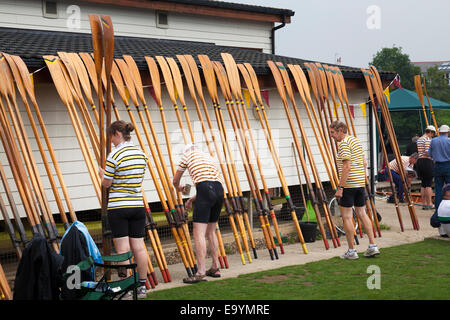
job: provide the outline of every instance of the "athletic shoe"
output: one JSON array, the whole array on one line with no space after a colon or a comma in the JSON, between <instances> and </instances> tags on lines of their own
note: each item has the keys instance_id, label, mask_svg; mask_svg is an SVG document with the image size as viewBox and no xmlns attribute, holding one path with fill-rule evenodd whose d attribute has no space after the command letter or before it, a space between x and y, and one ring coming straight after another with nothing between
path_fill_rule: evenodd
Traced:
<instances>
[{"instance_id":1,"label":"athletic shoe","mask_svg":"<svg viewBox=\"0 0 450 320\"><path fill-rule=\"evenodd\" d=\"M375 244L375 246L370 247L365 251L364 256L367 257L371 257L377 255L381 254L380 253L378 248Z\"/></svg>"},{"instance_id":2,"label":"athletic shoe","mask_svg":"<svg viewBox=\"0 0 450 320\"><path fill-rule=\"evenodd\" d=\"M354 251L352 251L348 250L348 251L344 253L344 254L340 256L341 259L354 260L358 259L359 257L356 250Z\"/></svg>"},{"instance_id":3,"label":"athletic shoe","mask_svg":"<svg viewBox=\"0 0 450 320\"><path fill-rule=\"evenodd\" d=\"M145 299L147 296L147 290L145 286L141 286L137 288L137 294L139 299Z\"/></svg>"}]
</instances>

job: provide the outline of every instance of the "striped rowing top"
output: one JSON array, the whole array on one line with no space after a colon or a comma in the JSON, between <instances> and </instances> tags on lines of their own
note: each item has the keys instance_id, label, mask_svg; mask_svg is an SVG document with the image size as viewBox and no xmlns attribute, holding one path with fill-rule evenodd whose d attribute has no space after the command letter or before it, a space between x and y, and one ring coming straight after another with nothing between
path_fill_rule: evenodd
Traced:
<instances>
[{"instance_id":1,"label":"striped rowing top","mask_svg":"<svg viewBox=\"0 0 450 320\"><path fill-rule=\"evenodd\" d=\"M221 182L220 176L220 172L215 164L215 161L210 155L199 150L194 149L183 154L178 166L178 170L184 172L187 168L194 184L196 185L201 182L206 181L217 181Z\"/></svg>"},{"instance_id":2,"label":"striped rowing top","mask_svg":"<svg viewBox=\"0 0 450 320\"><path fill-rule=\"evenodd\" d=\"M338 142L338 147L337 164L340 178L342 176L343 164L343 160L350 160L351 164L350 171L347 180L343 186L345 188L356 188L365 186L365 176L364 157L363 148L361 142L356 138L352 136L347 135L342 141Z\"/></svg>"},{"instance_id":3,"label":"striped rowing top","mask_svg":"<svg viewBox=\"0 0 450 320\"><path fill-rule=\"evenodd\" d=\"M401 160L406 173L409 167L409 169L413 169L413 164L410 164L409 161L409 156L401 156ZM398 165L396 159L395 159L390 162L389 163L389 168L399 174L400 174Z\"/></svg>"},{"instance_id":4,"label":"striped rowing top","mask_svg":"<svg viewBox=\"0 0 450 320\"><path fill-rule=\"evenodd\" d=\"M108 209L115 209L135 207L142 207L144 206L141 188L142 183L145 172L147 158L145 154L130 141L125 141L117 146L108 156L106 162L105 174L104 175L105 179L113 179L109 194Z\"/></svg>"},{"instance_id":5,"label":"striped rowing top","mask_svg":"<svg viewBox=\"0 0 450 320\"><path fill-rule=\"evenodd\" d=\"M430 158L428 154L428 152L432 138L430 138L425 135L424 135L418 139L417 142L417 147L419 155L419 158Z\"/></svg>"}]
</instances>

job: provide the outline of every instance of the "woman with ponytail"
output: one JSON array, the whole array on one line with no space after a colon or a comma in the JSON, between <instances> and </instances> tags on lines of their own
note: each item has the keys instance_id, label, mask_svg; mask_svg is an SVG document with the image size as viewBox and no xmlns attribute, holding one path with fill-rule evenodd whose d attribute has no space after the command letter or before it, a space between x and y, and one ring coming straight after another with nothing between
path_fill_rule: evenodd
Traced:
<instances>
[{"instance_id":1,"label":"woman with ponytail","mask_svg":"<svg viewBox=\"0 0 450 320\"><path fill-rule=\"evenodd\" d=\"M103 186L109 188L108 209L108 218L117 252L119 254L127 252L131 250L136 260L140 283L141 285L138 289L138 297L142 298L146 297L147 256L143 240L145 233L145 210L141 188L142 183L145 172L147 158L144 152L134 145L131 139L131 132L135 130L133 124L120 120L112 123L107 129L107 133L110 138L114 148L107 157L105 169L100 168L99 173Z\"/></svg>"}]
</instances>

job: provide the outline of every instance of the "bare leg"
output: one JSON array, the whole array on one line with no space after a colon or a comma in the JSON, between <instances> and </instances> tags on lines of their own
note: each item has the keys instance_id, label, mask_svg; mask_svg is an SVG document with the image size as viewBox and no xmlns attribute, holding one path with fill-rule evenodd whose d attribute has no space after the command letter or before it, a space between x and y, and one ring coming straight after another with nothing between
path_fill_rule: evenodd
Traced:
<instances>
[{"instance_id":1,"label":"bare leg","mask_svg":"<svg viewBox=\"0 0 450 320\"><path fill-rule=\"evenodd\" d=\"M353 219L352 208L344 207L340 207L343 220L343 224L346 237L349 249L354 249L354 230Z\"/></svg>"},{"instance_id":2,"label":"bare leg","mask_svg":"<svg viewBox=\"0 0 450 320\"><path fill-rule=\"evenodd\" d=\"M195 245L195 249L197 260L198 269L197 274L204 275L205 275L206 269L205 265L206 253L206 240L205 236L208 224L204 223L200 223L194 222L193 224L194 228L193 229L193 233Z\"/></svg>"},{"instance_id":3,"label":"bare leg","mask_svg":"<svg viewBox=\"0 0 450 320\"><path fill-rule=\"evenodd\" d=\"M375 244L373 233L371 232L373 229L372 223L370 219L365 212L365 206L361 207L355 207L355 210L356 214L359 218L369 238L369 243L371 244Z\"/></svg>"},{"instance_id":4,"label":"bare leg","mask_svg":"<svg viewBox=\"0 0 450 320\"><path fill-rule=\"evenodd\" d=\"M137 270L139 275L139 279L146 279L148 271L147 259L147 255L144 245L145 247L144 239L142 238L129 238L131 247L131 249L135 258L137 265Z\"/></svg>"},{"instance_id":5,"label":"bare leg","mask_svg":"<svg viewBox=\"0 0 450 320\"><path fill-rule=\"evenodd\" d=\"M217 269L219 264L218 255L218 243L216 233L216 223L208 223L207 229L206 230L206 234L207 238L208 238L210 251L212 262L211 268L216 269Z\"/></svg>"}]
</instances>

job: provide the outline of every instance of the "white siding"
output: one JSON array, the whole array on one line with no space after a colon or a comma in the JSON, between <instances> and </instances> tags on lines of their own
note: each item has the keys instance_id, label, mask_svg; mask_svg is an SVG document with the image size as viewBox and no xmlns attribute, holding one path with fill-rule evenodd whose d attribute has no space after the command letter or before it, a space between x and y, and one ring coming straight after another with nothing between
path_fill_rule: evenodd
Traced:
<instances>
[{"instance_id":1,"label":"white siding","mask_svg":"<svg viewBox=\"0 0 450 320\"><path fill-rule=\"evenodd\" d=\"M99 203L90 178L65 106L61 102L53 84L36 84L37 98L58 161L73 204L76 211L99 208ZM276 89L270 89L269 93L270 105L267 109L273 137L275 141L283 170L288 185L298 185L298 179L291 144L293 140L282 104ZM258 154L262 163L263 171L269 188L281 186L259 122L254 116L250 109L247 109L254 135L257 140ZM166 95L164 103L168 129L170 133L175 166L181 156L184 146L183 140L172 104ZM52 191L27 117L23 106L19 105L22 109L22 115L45 188L47 197L54 213L58 212ZM304 126L307 132L308 140L314 153L316 164L322 181L329 180L305 110L300 101L298 101ZM149 93L146 90L146 99L151 111L151 115L166 161L166 165L170 168L162 125L159 111ZM369 156L368 114L363 118L361 108L355 107L355 124L359 139L363 142L367 160ZM189 93L185 92L189 113L195 133L195 140L199 142L204 141L194 104L188 97ZM0 160L4 167L21 214L25 215L3 148L0 148ZM242 187L244 191L248 190L248 183L244 172L240 155L236 143L232 143L233 155L236 161ZM153 182L147 169L143 186L149 202L159 201ZM366 96L365 90L350 90L349 95L350 103L362 103ZM234 135L224 102L222 104L229 139L234 142ZM130 121L118 94L115 99L120 111L120 115L123 120ZM209 113L215 129L217 127L213 110L209 107ZM186 173L182 179L182 183L192 183ZM189 135L184 115L182 116L187 136ZM6 197L1 186L0 193L7 205ZM142 125L138 122L139 130L143 136ZM134 107L133 114L137 120L139 119ZM136 137L133 133L132 140L138 144ZM216 130L216 138L220 141L219 135ZM302 172L302 183L306 182ZM260 183L259 171L256 172ZM205 88L204 95L208 96ZM146 144L146 151L150 153ZM208 150L204 144L204 151Z\"/></svg>"},{"instance_id":2,"label":"white siding","mask_svg":"<svg viewBox=\"0 0 450 320\"><path fill-rule=\"evenodd\" d=\"M115 35L190 41L211 42L217 45L241 47L262 49L267 53L271 52L270 35L273 24L268 22L233 20L224 18L168 12L169 27L165 29L156 27L156 19L154 10L79 3L75 1L58 1L58 19L43 18L41 1L20 0L18 1L0 1L0 27L87 33L91 33L88 14L105 14L111 16L114 26ZM70 5L76 5L80 6L81 18L80 29L70 29L67 22L72 13L65 12Z\"/></svg>"}]
</instances>

